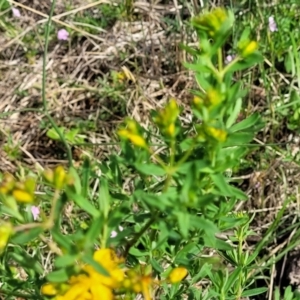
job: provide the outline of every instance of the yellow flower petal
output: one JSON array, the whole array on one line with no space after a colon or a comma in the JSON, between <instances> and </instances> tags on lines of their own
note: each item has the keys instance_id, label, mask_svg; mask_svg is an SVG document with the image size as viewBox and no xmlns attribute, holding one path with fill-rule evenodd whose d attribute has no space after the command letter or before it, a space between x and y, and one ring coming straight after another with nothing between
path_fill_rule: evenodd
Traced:
<instances>
[{"instance_id":1,"label":"yellow flower petal","mask_svg":"<svg viewBox=\"0 0 300 300\"><path fill-rule=\"evenodd\" d=\"M18 202L27 203L32 203L34 200L34 195L29 193L25 191L16 189L16 190L13 191L13 196Z\"/></svg>"},{"instance_id":2,"label":"yellow flower petal","mask_svg":"<svg viewBox=\"0 0 300 300\"><path fill-rule=\"evenodd\" d=\"M5 248L10 237L13 231L13 229L12 224L11 224L7 222L3 222L1 223L0 224L0 254L2 253Z\"/></svg>"},{"instance_id":3,"label":"yellow flower petal","mask_svg":"<svg viewBox=\"0 0 300 300\"><path fill-rule=\"evenodd\" d=\"M133 144L136 146L143 147L141 148L146 148L147 146L147 144L144 138L138 135L132 134L131 133L128 137L132 143Z\"/></svg>"},{"instance_id":4,"label":"yellow flower petal","mask_svg":"<svg viewBox=\"0 0 300 300\"><path fill-rule=\"evenodd\" d=\"M41 288L41 293L44 295L51 296L55 296L58 292L56 285L51 283L48 283L44 284Z\"/></svg>"},{"instance_id":5,"label":"yellow flower petal","mask_svg":"<svg viewBox=\"0 0 300 300\"><path fill-rule=\"evenodd\" d=\"M187 274L188 272L186 268L182 267L178 267L174 269L173 269L170 274L169 277L170 282L173 283L177 283L181 281Z\"/></svg>"}]
</instances>

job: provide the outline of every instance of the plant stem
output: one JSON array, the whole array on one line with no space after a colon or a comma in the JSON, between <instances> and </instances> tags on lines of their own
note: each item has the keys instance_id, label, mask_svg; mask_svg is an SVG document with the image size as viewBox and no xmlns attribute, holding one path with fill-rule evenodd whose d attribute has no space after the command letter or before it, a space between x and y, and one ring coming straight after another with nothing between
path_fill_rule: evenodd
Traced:
<instances>
[{"instance_id":1,"label":"plant stem","mask_svg":"<svg viewBox=\"0 0 300 300\"><path fill-rule=\"evenodd\" d=\"M48 21L46 25L45 39L44 52L43 59L42 80L42 93L43 111L45 115L48 119L50 123L60 138L66 149L69 165L70 167L73 166L72 152L65 138L52 117L51 116L48 111L47 105L46 94L46 69L47 59L49 40L51 22L53 15L56 2L56 0L53 0L52 2L50 11Z\"/></svg>"},{"instance_id":2,"label":"plant stem","mask_svg":"<svg viewBox=\"0 0 300 300\"><path fill-rule=\"evenodd\" d=\"M155 212L152 216L140 231L135 235L133 239L128 242L125 248L124 256L126 257L128 255L130 248L136 244L136 243L140 238L147 230L155 221L157 217L158 211L156 214Z\"/></svg>"}]
</instances>

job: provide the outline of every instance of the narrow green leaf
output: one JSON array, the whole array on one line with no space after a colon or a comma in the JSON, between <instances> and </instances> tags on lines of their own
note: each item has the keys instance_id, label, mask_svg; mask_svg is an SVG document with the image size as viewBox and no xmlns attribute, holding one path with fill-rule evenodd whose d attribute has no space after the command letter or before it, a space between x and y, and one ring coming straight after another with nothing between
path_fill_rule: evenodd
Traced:
<instances>
[{"instance_id":1,"label":"narrow green leaf","mask_svg":"<svg viewBox=\"0 0 300 300\"><path fill-rule=\"evenodd\" d=\"M232 194L232 192L229 185L226 181L224 177L224 175L220 174L210 174L210 176L213 181L219 190L223 195L224 196L231 196Z\"/></svg>"},{"instance_id":2,"label":"narrow green leaf","mask_svg":"<svg viewBox=\"0 0 300 300\"><path fill-rule=\"evenodd\" d=\"M247 118L238 123L234 125L230 128L231 132L234 132L244 130L252 127L259 122L261 118L260 117L258 113L255 113L253 114Z\"/></svg>"},{"instance_id":3,"label":"narrow green leaf","mask_svg":"<svg viewBox=\"0 0 300 300\"><path fill-rule=\"evenodd\" d=\"M91 171L90 162L89 158L85 158L84 161L82 169L82 188L81 195L86 198L87 197L88 197L89 186L90 172Z\"/></svg>"},{"instance_id":4,"label":"narrow green leaf","mask_svg":"<svg viewBox=\"0 0 300 300\"><path fill-rule=\"evenodd\" d=\"M81 208L95 218L98 218L100 214L100 213L88 199L84 197L79 194L76 194L69 189L67 187L66 192L67 194L69 199L72 200Z\"/></svg>"},{"instance_id":5,"label":"narrow green leaf","mask_svg":"<svg viewBox=\"0 0 300 300\"><path fill-rule=\"evenodd\" d=\"M17 233L11 238L11 242L14 244L24 245L25 244L35 239L44 231L43 228L39 227L37 228L33 228L27 231Z\"/></svg>"},{"instance_id":6,"label":"narrow green leaf","mask_svg":"<svg viewBox=\"0 0 300 300\"><path fill-rule=\"evenodd\" d=\"M77 255L73 255L67 254L56 258L55 261L55 266L58 268L63 268L69 266L73 266L78 258L78 256Z\"/></svg>"},{"instance_id":7,"label":"narrow green leaf","mask_svg":"<svg viewBox=\"0 0 300 300\"><path fill-rule=\"evenodd\" d=\"M76 194L81 194L82 187L81 184L81 180L76 169L74 167L70 167L69 172L69 173L72 177L74 180L74 186Z\"/></svg>"},{"instance_id":8,"label":"narrow green leaf","mask_svg":"<svg viewBox=\"0 0 300 300\"><path fill-rule=\"evenodd\" d=\"M190 224L190 220L188 212L184 211L177 211L176 214L178 222L180 232L184 238L187 238L188 236L189 228Z\"/></svg>"},{"instance_id":9,"label":"narrow green leaf","mask_svg":"<svg viewBox=\"0 0 300 300\"><path fill-rule=\"evenodd\" d=\"M59 228L58 227L54 227L51 231L52 236L54 241L61 247L65 250L70 253L74 247L73 243L72 242L68 236L64 235L61 233Z\"/></svg>"},{"instance_id":10,"label":"narrow green leaf","mask_svg":"<svg viewBox=\"0 0 300 300\"><path fill-rule=\"evenodd\" d=\"M242 293L242 297L250 297L258 295L266 292L267 290L268 292L268 288L266 287L260 287L262 288L257 288L249 290L247 290Z\"/></svg>"},{"instance_id":11,"label":"narrow green leaf","mask_svg":"<svg viewBox=\"0 0 300 300\"><path fill-rule=\"evenodd\" d=\"M226 128L230 128L233 125L237 118L240 112L242 105L242 100L240 97L239 100L238 98L234 104L234 108L231 113L228 119L227 120L226 124Z\"/></svg>"},{"instance_id":12,"label":"narrow green leaf","mask_svg":"<svg viewBox=\"0 0 300 300\"><path fill-rule=\"evenodd\" d=\"M12 252L9 253L9 256L11 259L19 264L24 267L35 271L39 274L43 274L44 270L42 266L39 262L37 257L35 256L33 257L29 255L25 252L25 250L18 249L13 251L18 251L18 253Z\"/></svg>"},{"instance_id":13,"label":"narrow green leaf","mask_svg":"<svg viewBox=\"0 0 300 300\"><path fill-rule=\"evenodd\" d=\"M164 176L166 173L166 171L161 167L157 165L153 164L147 164L135 163L134 165L137 170L141 173L147 175Z\"/></svg>"},{"instance_id":14,"label":"narrow green leaf","mask_svg":"<svg viewBox=\"0 0 300 300\"><path fill-rule=\"evenodd\" d=\"M89 228L88 231L85 236L85 247L87 248L94 244L95 240L98 238L101 231L102 229L103 219L100 215L100 217L94 219Z\"/></svg>"},{"instance_id":15,"label":"narrow green leaf","mask_svg":"<svg viewBox=\"0 0 300 300\"><path fill-rule=\"evenodd\" d=\"M150 262L152 266L156 271L160 273L164 272L164 270L157 261L157 259L156 261L153 257L151 260L150 258Z\"/></svg>"},{"instance_id":16,"label":"narrow green leaf","mask_svg":"<svg viewBox=\"0 0 300 300\"><path fill-rule=\"evenodd\" d=\"M66 282L69 278L69 274L70 275L67 269L64 268L64 269L57 270L50 273L46 276L47 281L51 282L56 283Z\"/></svg>"},{"instance_id":17,"label":"narrow green leaf","mask_svg":"<svg viewBox=\"0 0 300 300\"><path fill-rule=\"evenodd\" d=\"M98 201L100 210L105 218L106 219L108 215L110 208L110 196L108 188L108 184L107 180L103 177L101 177L100 184L100 190L98 196Z\"/></svg>"},{"instance_id":18,"label":"narrow green leaf","mask_svg":"<svg viewBox=\"0 0 300 300\"><path fill-rule=\"evenodd\" d=\"M132 247L131 247L129 251L130 254L136 257L143 257L149 255L149 252L145 251L140 251L139 249Z\"/></svg>"}]
</instances>

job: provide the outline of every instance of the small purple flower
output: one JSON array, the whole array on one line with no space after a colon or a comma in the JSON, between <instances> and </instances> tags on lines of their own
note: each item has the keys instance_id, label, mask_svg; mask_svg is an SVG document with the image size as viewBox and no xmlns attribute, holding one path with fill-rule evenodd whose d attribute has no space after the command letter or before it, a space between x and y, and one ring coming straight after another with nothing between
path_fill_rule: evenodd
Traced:
<instances>
[{"instance_id":1,"label":"small purple flower","mask_svg":"<svg viewBox=\"0 0 300 300\"><path fill-rule=\"evenodd\" d=\"M273 16L270 16L268 20L269 22L269 30L272 32L278 31L277 25L275 21Z\"/></svg>"},{"instance_id":2,"label":"small purple flower","mask_svg":"<svg viewBox=\"0 0 300 300\"><path fill-rule=\"evenodd\" d=\"M33 216L33 219L36 220L38 219L40 212L40 211L39 207L35 206L32 206L31 208L31 212Z\"/></svg>"},{"instance_id":3,"label":"small purple flower","mask_svg":"<svg viewBox=\"0 0 300 300\"><path fill-rule=\"evenodd\" d=\"M60 29L57 33L57 37L60 41L61 40L67 41L69 37L69 33L64 29Z\"/></svg>"},{"instance_id":4,"label":"small purple flower","mask_svg":"<svg viewBox=\"0 0 300 300\"><path fill-rule=\"evenodd\" d=\"M14 8L13 6L12 11L12 13L14 17L19 18L21 17L21 14L19 9L18 8Z\"/></svg>"}]
</instances>

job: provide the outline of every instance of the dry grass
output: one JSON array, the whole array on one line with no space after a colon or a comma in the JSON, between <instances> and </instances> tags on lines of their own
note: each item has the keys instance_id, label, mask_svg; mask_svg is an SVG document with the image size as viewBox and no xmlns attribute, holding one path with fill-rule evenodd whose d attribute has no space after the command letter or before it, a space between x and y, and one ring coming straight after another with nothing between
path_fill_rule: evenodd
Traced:
<instances>
[{"instance_id":1,"label":"dry grass","mask_svg":"<svg viewBox=\"0 0 300 300\"><path fill-rule=\"evenodd\" d=\"M149 110L164 104L171 96L183 103L188 100L188 88L194 85L191 77L182 67L182 53L177 47L184 37L183 34L167 33L163 17L167 14L173 14L176 19L176 8L173 3L162 5L151 5L146 1L136 2L134 10L141 20L130 22L119 20L108 30L100 29L98 34L85 33L73 16L87 11L96 15L99 11L97 4L109 2L103 1L82 5L78 3L73 10L65 13L64 1L58 1L53 21L60 29L62 24L72 32L70 42L60 42L53 36L50 42L47 68L47 88L46 92L49 111L59 126L70 128L76 125L76 120L94 121L95 130L86 129L84 133L89 150L96 159L102 158L109 148L104 145L114 140L114 131L126 115L132 116L147 126ZM50 7L39 2L23 1L18 4L23 16L18 20L18 30L15 37L3 36L0 46L1 50L0 70L1 68L0 111L3 116L1 120L1 148L10 139L21 151L18 161L30 166L38 163L43 167L56 163L63 163L63 150L58 143L54 142L46 136L48 126L40 127L46 120L43 113L32 110L42 110L41 92L43 43L39 27L46 23L46 14ZM113 88L110 76L111 71L121 72L123 68L134 77L118 95L119 103L112 99L107 89ZM1 155L0 171L4 172L17 169L17 162L11 161L7 155ZM36 53L33 57L29 57L24 40L29 35L34 35L34 42ZM104 111L106 116L104 121L99 117Z\"/></svg>"}]
</instances>

